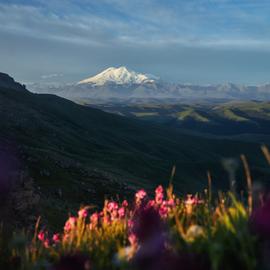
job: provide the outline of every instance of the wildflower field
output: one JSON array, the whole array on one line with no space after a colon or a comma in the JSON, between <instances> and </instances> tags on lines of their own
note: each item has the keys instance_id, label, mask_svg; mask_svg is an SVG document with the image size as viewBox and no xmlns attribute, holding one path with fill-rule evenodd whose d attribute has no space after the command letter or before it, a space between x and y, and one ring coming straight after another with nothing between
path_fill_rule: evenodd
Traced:
<instances>
[{"instance_id":1,"label":"wildflower field","mask_svg":"<svg viewBox=\"0 0 270 270\"><path fill-rule=\"evenodd\" d=\"M178 197L174 192L171 183L166 189L161 186L157 187L154 192L149 194L144 190L137 191L133 201L113 201L105 200L103 209L97 212L86 206L80 208L76 216L69 216L61 232L54 232L48 231L42 225L42 221L38 219L34 234L26 232L18 232L6 240L3 232L0 237L0 269L49 269L53 270L94 269L98 270L113 269L168 270L172 269L195 270L211 269L215 270L252 269L265 270L270 268L270 201L265 194L259 194L258 200L253 197L251 180L246 159L242 158L247 177L247 190L241 196L231 191L225 192L219 192L217 196L211 196L211 176L207 188L203 193Z\"/></svg>"}]
</instances>

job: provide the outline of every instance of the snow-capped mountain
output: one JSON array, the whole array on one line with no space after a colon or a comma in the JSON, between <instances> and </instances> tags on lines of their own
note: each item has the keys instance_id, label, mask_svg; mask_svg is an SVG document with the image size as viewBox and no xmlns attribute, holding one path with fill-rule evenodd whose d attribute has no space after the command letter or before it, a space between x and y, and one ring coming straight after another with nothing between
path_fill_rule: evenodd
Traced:
<instances>
[{"instance_id":1,"label":"snow-capped mountain","mask_svg":"<svg viewBox=\"0 0 270 270\"><path fill-rule=\"evenodd\" d=\"M83 80L78 83L79 84L92 84L98 86L104 85L108 83L112 83L120 85L127 84L137 84L152 83L158 79L158 78L152 75L148 75L140 73L130 70L123 66L116 68L115 67L111 67L92 77Z\"/></svg>"},{"instance_id":2,"label":"snow-capped mountain","mask_svg":"<svg viewBox=\"0 0 270 270\"><path fill-rule=\"evenodd\" d=\"M51 84L37 83L27 85L28 89L36 93L48 93L55 94L73 100L82 100L84 99L101 100L120 99L118 100L129 99L179 99L191 100L198 99L224 99L247 100L253 99L260 100L270 100L270 84L254 86L241 85L229 83L225 84L209 85L178 84L165 82L154 76L135 72L122 66L117 68L111 67L92 77L83 80L77 83L69 84L59 84L55 83Z\"/></svg>"}]
</instances>

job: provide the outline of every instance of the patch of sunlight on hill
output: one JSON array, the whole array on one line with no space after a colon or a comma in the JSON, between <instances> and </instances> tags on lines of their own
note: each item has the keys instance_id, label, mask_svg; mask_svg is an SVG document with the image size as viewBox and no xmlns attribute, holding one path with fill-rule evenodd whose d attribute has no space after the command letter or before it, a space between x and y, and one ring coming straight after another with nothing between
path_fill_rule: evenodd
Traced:
<instances>
[{"instance_id":1,"label":"patch of sunlight on hill","mask_svg":"<svg viewBox=\"0 0 270 270\"><path fill-rule=\"evenodd\" d=\"M227 103L223 105L214 107L213 110L214 111L226 118L233 121L250 121L249 117L257 117L267 119L269 119L270 115L270 103L268 102L258 102L254 101L246 102L242 101L244 102L233 102ZM235 110L240 112L244 114L246 116L245 117L238 115L235 111Z\"/></svg>"},{"instance_id":2,"label":"patch of sunlight on hill","mask_svg":"<svg viewBox=\"0 0 270 270\"><path fill-rule=\"evenodd\" d=\"M131 113L137 117L143 117L156 116L160 114L157 112L133 112Z\"/></svg>"},{"instance_id":3,"label":"patch of sunlight on hill","mask_svg":"<svg viewBox=\"0 0 270 270\"><path fill-rule=\"evenodd\" d=\"M198 113L199 112L194 111L194 109L190 108L186 110L181 112L176 113L175 116L176 116L178 120L183 120L192 119L196 121L203 122L209 122L209 119L205 117Z\"/></svg>"},{"instance_id":4,"label":"patch of sunlight on hill","mask_svg":"<svg viewBox=\"0 0 270 270\"><path fill-rule=\"evenodd\" d=\"M248 119L238 115L233 111L230 109L224 109L223 112L224 117L230 120L235 121L240 121L238 122L242 121L240 122L245 121L249 121Z\"/></svg>"},{"instance_id":5,"label":"patch of sunlight on hill","mask_svg":"<svg viewBox=\"0 0 270 270\"><path fill-rule=\"evenodd\" d=\"M249 113L257 113L262 116L265 117L269 118L270 116L270 103L259 103L259 104L254 102L254 103L243 104L240 108L243 111Z\"/></svg>"}]
</instances>

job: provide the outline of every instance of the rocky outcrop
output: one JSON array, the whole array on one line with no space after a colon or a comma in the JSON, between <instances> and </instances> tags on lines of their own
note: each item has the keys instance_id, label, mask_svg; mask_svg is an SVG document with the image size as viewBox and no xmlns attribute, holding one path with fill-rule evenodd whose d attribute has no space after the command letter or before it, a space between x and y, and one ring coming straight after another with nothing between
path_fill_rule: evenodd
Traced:
<instances>
[{"instance_id":1,"label":"rocky outcrop","mask_svg":"<svg viewBox=\"0 0 270 270\"><path fill-rule=\"evenodd\" d=\"M14 79L7 74L3 73L0 72L0 88L6 88L16 90L20 90L25 91L26 89L24 85L22 85L14 80Z\"/></svg>"}]
</instances>

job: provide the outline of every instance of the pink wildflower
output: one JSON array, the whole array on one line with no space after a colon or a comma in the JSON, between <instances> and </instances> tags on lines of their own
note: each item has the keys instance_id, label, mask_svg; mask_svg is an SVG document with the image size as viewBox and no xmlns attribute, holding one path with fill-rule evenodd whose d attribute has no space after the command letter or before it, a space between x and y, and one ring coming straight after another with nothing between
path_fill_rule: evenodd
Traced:
<instances>
[{"instance_id":1,"label":"pink wildflower","mask_svg":"<svg viewBox=\"0 0 270 270\"><path fill-rule=\"evenodd\" d=\"M123 207L121 207L118 211L119 218L123 218L125 215L125 208Z\"/></svg>"},{"instance_id":2,"label":"pink wildflower","mask_svg":"<svg viewBox=\"0 0 270 270\"><path fill-rule=\"evenodd\" d=\"M173 199L169 199L171 200L166 201L168 206L172 207L175 206L175 203Z\"/></svg>"},{"instance_id":3,"label":"pink wildflower","mask_svg":"<svg viewBox=\"0 0 270 270\"><path fill-rule=\"evenodd\" d=\"M188 193L187 198L185 201L185 204L188 205L194 205L201 204L205 201L202 200L200 200L196 197L193 197L190 193L189 195Z\"/></svg>"},{"instance_id":4,"label":"pink wildflower","mask_svg":"<svg viewBox=\"0 0 270 270\"><path fill-rule=\"evenodd\" d=\"M78 217L81 218L86 218L88 213L88 211L84 208L82 208L82 209L78 211Z\"/></svg>"},{"instance_id":5,"label":"pink wildflower","mask_svg":"<svg viewBox=\"0 0 270 270\"><path fill-rule=\"evenodd\" d=\"M163 190L162 186L159 186L155 191L156 195L155 196L155 200L157 204L161 204L163 200L164 197Z\"/></svg>"},{"instance_id":6,"label":"pink wildflower","mask_svg":"<svg viewBox=\"0 0 270 270\"><path fill-rule=\"evenodd\" d=\"M155 193L155 200L157 204L161 204L163 200L164 196L164 191L162 186L160 185L156 188Z\"/></svg>"},{"instance_id":7,"label":"pink wildflower","mask_svg":"<svg viewBox=\"0 0 270 270\"><path fill-rule=\"evenodd\" d=\"M54 243L59 243L60 241L60 235L61 234L57 233L53 235L53 239L52 237Z\"/></svg>"},{"instance_id":8,"label":"pink wildflower","mask_svg":"<svg viewBox=\"0 0 270 270\"><path fill-rule=\"evenodd\" d=\"M137 238L135 234L133 233L129 235L128 238L129 241L131 245L136 245L137 243Z\"/></svg>"},{"instance_id":9,"label":"pink wildflower","mask_svg":"<svg viewBox=\"0 0 270 270\"><path fill-rule=\"evenodd\" d=\"M155 189L155 192L156 194L161 193L165 192L164 191L163 187L160 185Z\"/></svg>"},{"instance_id":10,"label":"pink wildflower","mask_svg":"<svg viewBox=\"0 0 270 270\"><path fill-rule=\"evenodd\" d=\"M118 210L118 204L115 202L109 202L107 206L108 211L111 212L115 210Z\"/></svg>"},{"instance_id":11,"label":"pink wildflower","mask_svg":"<svg viewBox=\"0 0 270 270\"><path fill-rule=\"evenodd\" d=\"M128 207L128 203L127 200L124 200L122 203L122 207L126 207L124 208Z\"/></svg>"},{"instance_id":12,"label":"pink wildflower","mask_svg":"<svg viewBox=\"0 0 270 270\"><path fill-rule=\"evenodd\" d=\"M50 244L49 239L45 239L43 242L43 244L45 248L49 248L50 246Z\"/></svg>"},{"instance_id":13,"label":"pink wildflower","mask_svg":"<svg viewBox=\"0 0 270 270\"><path fill-rule=\"evenodd\" d=\"M195 201L191 194L189 194L188 193L187 198L185 201L186 206L187 205L191 205L195 204Z\"/></svg>"},{"instance_id":14,"label":"pink wildflower","mask_svg":"<svg viewBox=\"0 0 270 270\"><path fill-rule=\"evenodd\" d=\"M98 223L99 215L98 213L93 213L90 217L90 218L91 223L95 223L94 224Z\"/></svg>"},{"instance_id":15,"label":"pink wildflower","mask_svg":"<svg viewBox=\"0 0 270 270\"><path fill-rule=\"evenodd\" d=\"M73 229L76 225L76 221L77 221L76 217L69 217L69 218L66 222L64 228L65 231L69 231Z\"/></svg>"},{"instance_id":16,"label":"pink wildflower","mask_svg":"<svg viewBox=\"0 0 270 270\"><path fill-rule=\"evenodd\" d=\"M38 234L38 239L43 242L44 240L45 242L45 235L44 231L40 231Z\"/></svg>"},{"instance_id":17,"label":"pink wildflower","mask_svg":"<svg viewBox=\"0 0 270 270\"><path fill-rule=\"evenodd\" d=\"M156 203L155 204L155 200L149 200L147 204L147 207L154 207Z\"/></svg>"},{"instance_id":18,"label":"pink wildflower","mask_svg":"<svg viewBox=\"0 0 270 270\"><path fill-rule=\"evenodd\" d=\"M118 217L118 211L117 210L113 210L111 213L111 220L116 220Z\"/></svg>"},{"instance_id":19,"label":"pink wildflower","mask_svg":"<svg viewBox=\"0 0 270 270\"><path fill-rule=\"evenodd\" d=\"M135 194L136 202L141 202L147 195L146 191L142 189L140 190Z\"/></svg>"},{"instance_id":20,"label":"pink wildflower","mask_svg":"<svg viewBox=\"0 0 270 270\"><path fill-rule=\"evenodd\" d=\"M134 224L134 221L132 220L128 220L128 227L129 229L133 228Z\"/></svg>"},{"instance_id":21,"label":"pink wildflower","mask_svg":"<svg viewBox=\"0 0 270 270\"><path fill-rule=\"evenodd\" d=\"M168 213L168 207L164 204L162 204L159 209L159 213L162 218L163 218L167 217Z\"/></svg>"}]
</instances>

